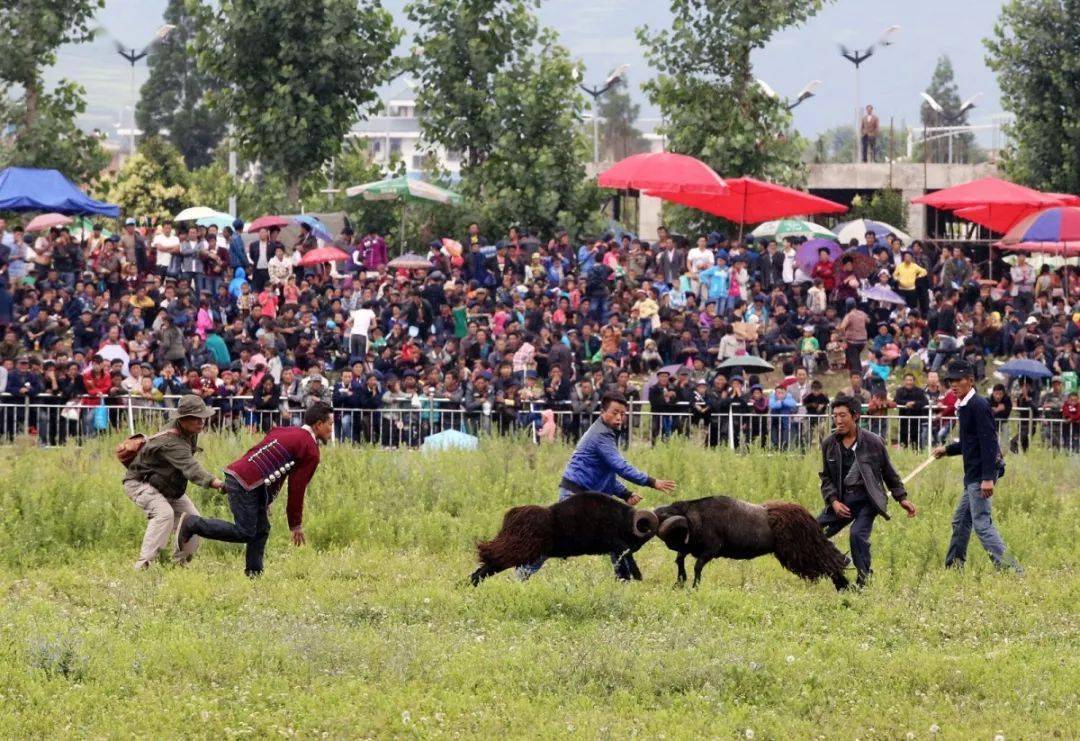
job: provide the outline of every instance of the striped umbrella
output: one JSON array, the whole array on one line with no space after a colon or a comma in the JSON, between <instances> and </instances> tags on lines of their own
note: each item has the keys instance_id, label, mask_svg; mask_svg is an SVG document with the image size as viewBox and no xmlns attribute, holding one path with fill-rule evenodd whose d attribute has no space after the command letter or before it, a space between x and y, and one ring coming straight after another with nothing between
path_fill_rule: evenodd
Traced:
<instances>
[{"instance_id":1,"label":"striped umbrella","mask_svg":"<svg viewBox=\"0 0 1080 741\"><path fill-rule=\"evenodd\" d=\"M793 236L805 237L809 239L816 238L836 239L836 235L831 230L817 223L801 219L781 219L764 222L751 232L754 237L781 240L786 237Z\"/></svg>"},{"instance_id":2,"label":"striped umbrella","mask_svg":"<svg viewBox=\"0 0 1080 741\"><path fill-rule=\"evenodd\" d=\"M1080 206L1067 206L1047 208L1024 218L1009 230L997 245L1006 249L1059 255L1067 257L1080 256Z\"/></svg>"}]
</instances>

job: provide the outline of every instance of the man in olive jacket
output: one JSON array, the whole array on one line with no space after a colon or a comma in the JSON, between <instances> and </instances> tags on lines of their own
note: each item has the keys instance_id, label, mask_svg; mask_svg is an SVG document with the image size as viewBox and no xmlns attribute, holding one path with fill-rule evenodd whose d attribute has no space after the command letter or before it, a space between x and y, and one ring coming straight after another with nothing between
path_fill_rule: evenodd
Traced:
<instances>
[{"instance_id":1,"label":"man in olive jacket","mask_svg":"<svg viewBox=\"0 0 1080 741\"><path fill-rule=\"evenodd\" d=\"M827 506L817 519L829 538L850 524L851 557L858 572L857 585L864 586L871 573L870 537L874 519L879 515L888 519L886 512L887 499L885 486L911 518L916 515L916 507L909 501L900 477L891 462L885 442L878 436L857 426L861 405L856 399L841 397L833 402L833 416L836 432L822 440L821 492Z\"/></svg>"},{"instance_id":2,"label":"man in olive jacket","mask_svg":"<svg viewBox=\"0 0 1080 741\"><path fill-rule=\"evenodd\" d=\"M126 495L147 514L148 522L138 560L135 565L136 570L146 569L155 561L159 552L166 547L171 535L183 514L200 514L185 492L188 481L204 487L222 490L223 482L208 471L195 459L198 435L214 412L197 395L187 395L181 398L171 417L172 425L147 440L129 467L123 482ZM190 560L198 544L193 541L173 554L174 562L182 564Z\"/></svg>"}]
</instances>

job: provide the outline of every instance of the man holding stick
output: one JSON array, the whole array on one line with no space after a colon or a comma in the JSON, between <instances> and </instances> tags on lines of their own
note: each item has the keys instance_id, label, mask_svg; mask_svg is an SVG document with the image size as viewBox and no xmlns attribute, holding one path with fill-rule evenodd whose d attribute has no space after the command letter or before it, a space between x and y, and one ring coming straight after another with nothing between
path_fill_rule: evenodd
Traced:
<instances>
[{"instance_id":1,"label":"man holding stick","mask_svg":"<svg viewBox=\"0 0 1080 741\"><path fill-rule=\"evenodd\" d=\"M945 380L951 382L957 398L956 410L960 431L959 441L933 449L933 457L962 455L964 468L964 488L952 520L952 536L945 562L946 568L963 568L972 528L997 569L1010 568L1022 574L1021 566L1007 551L1006 545L992 522L991 511L991 498L994 493L996 481L1004 472L1004 468L993 415L988 401L975 392L973 367L965 361L957 360L948 365Z\"/></svg>"}]
</instances>

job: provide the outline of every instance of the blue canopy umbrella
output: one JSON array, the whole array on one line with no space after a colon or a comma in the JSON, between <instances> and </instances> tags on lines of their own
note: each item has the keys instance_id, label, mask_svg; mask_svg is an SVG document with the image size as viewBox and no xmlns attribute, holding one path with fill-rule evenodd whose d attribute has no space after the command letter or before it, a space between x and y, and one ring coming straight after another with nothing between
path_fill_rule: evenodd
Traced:
<instances>
[{"instance_id":1,"label":"blue canopy umbrella","mask_svg":"<svg viewBox=\"0 0 1080 741\"><path fill-rule=\"evenodd\" d=\"M478 438L457 430L447 430L426 437L422 444L422 450L445 450L452 449L475 450L478 445Z\"/></svg>"},{"instance_id":2,"label":"blue canopy umbrella","mask_svg":"<svg viewBox=\"0 0 1080 741\"><path fill-rule=\"evenodd\" d=\"M1001 366L998 370L1003 374L1015 377L1019 377L1035 379L1044 379L1053 377L1053 372L1044 364L1036 360L1028 359L1014 359Z\"/></svg>"},{"instance_id":3,"label":"blue canopy umbrella","mask_svg":"<svg viewBox=\"0 0 1080 741\"><path fill-rule=\"evenodd\" d=\"M118 219L120 212L119 207L90 198L57 170L10 167L0 171L0 211L28 211L53 212L70 215L75 214L100 215Z\"/></svg>"}]
</instances>

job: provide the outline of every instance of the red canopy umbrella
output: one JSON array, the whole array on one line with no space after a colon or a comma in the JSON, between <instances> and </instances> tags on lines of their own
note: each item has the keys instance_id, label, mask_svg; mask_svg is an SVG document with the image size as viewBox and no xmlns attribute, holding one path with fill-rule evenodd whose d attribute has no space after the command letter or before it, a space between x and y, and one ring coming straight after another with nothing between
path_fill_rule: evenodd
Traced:
<instances>
[{"instance_id":1,"label":"red canopy umbrella","mask_svg":"<svg viewBox=\"0 0 1080 741\"><path fill-rule=\"evenodd\" d=\"M1000 204L991 209L989 205L971 206L953 211L954 215L998 233L1004 233L1026 217L1040 210L1042 206ZM1059 199L1059 205L1073 206L1080 205L1080 196L1068 194L1047 193L1043 194Z\"/></svg>"},{"instance_id":2,"label":"red canopy umbrella","mask_svg":"<svg viewBox=\"0 0 1080 741\"><path fill-rule=\"evenodd\" d=\"M748 177L727 179L728 192L720 195L667 191L655 188L650 190L648 194L710 213L740 224L757 223L790 216L826 213L841 213L847 211L847 206L801 191Z\"/></svg>"},{"instance_id":3,"label":"red canopy umbrella","mask_svg":"<svg viewBox=\"0 0 1080 741\"><path fill-rule=\"evenodd\" d=\"M249 224L245 231L248 233L257 233L260 229L277 227L282 228L288 226L292 223L291 219L282 216L270 215L265 215L256 219Z\"/></svg>"},{"instance_id":4,"label":"red canopy umbrella","mask_svg":"<svg viewBox=\"0 0 1080 741\"><path fill-rule=\"evenodd\" d=\"M1026 242L1010 245L996 244L1006 250L1012 251L1056 255L1064 257L1080 257L1080 240L1071 242Z\"/></svg>"},{"instance_id":5,"label":"red canopy umbrella","mask_svg":"<svg viewBox=\"0 0 1080 741\"><path fill-rule=\"evenodd\" d=\"M624 190L650 191L655 190L674 193L723 194L728 190L725 181L706 164L690 156L667 152L658 152L634 155L624 159L599 175L598 184L602 187Z\"/></svg>"},{"instance_id":6,"label":"red canopy umbrella","mask_svg":"<svg viewBox=\"0 0 1080 741\"><path fill-rule=\"evenodd\" d=\"M348 261L349 255L343 251L335 247L325 246L311 250L302 256L299 262L300 266L312 266L327 263Z\"/></svg>"},{"instance_id":7,"label":"red canopy umbrella","mask_svg":"<svg viewBox=\"0 0 1080 741\"><path fill-rule=\"evenodd\" d=\"M1060 198L1054 195L1044 193L994 177L987 177L942 190L913 199L913 203L929 205L939 209L952 210L974 206L997 206L1001 205L1045 207L1059 205Z\"/></svg>"}]
</instances>

